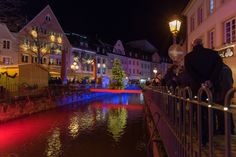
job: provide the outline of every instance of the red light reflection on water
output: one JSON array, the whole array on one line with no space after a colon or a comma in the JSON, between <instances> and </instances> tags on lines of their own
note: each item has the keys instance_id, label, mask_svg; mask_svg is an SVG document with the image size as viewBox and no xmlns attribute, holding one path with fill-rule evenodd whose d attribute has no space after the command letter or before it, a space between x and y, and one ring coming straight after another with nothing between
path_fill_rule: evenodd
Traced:
<instances>
[{"instance_id":1,"label":"red light reflection on water","mask_svg":"<svg viewBox=\"0 0 236 157\"><path fill-rule=\"evenodd\" d=\"M49 131L52 126L59 125L62 120L64 119L66 114L59 114L55 112L52 112L44 114L44 116L40 116L40 114L29 117L16 120L3 124L0 125L0 155L1 157L1 153L5 153L20 147L27 143L31 141L36 140L36 138L43 135L44 134L48 133L48 129Z\"/></svg>"},{"instance_id":2,"label":"red light reflection on water","mask_svg":"<svg viewBox=\"0 0 236 157\"><path fill-rule=\"evenodd\" d=\"M124 108L128 110L143 110L143 106L141 105L131 104L127 105L121 104L107 104L95 103L94 102L93 107L98 108L107 108L111 109Z\"/></svg>"},{"instance_id":3,"label":"red light reflection on water","mask_svg":"<svg viewBox=\"0 0 236 157\"><path fill-rule=\"evenodd\" d=\"M132 93L135 94L133 93L140 94L142 93L142 90L121 90L107 89L90 89L91 92L100 92L115 93Z\"/></svg>"}]
</instances>

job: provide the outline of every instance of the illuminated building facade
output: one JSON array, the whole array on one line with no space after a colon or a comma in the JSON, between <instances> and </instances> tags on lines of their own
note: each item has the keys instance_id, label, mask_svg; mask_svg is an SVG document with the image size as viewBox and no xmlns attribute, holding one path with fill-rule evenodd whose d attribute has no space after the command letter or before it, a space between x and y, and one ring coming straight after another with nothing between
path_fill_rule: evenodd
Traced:
<instances>
[{"instance_id":1,"label":"illuminated building facade","mask_svg":"<svg viewBox=\"0 0 236 157\"><path fill-rule=\"evenodd\" d=\"M17 37L15 33L11 33L5 24L1 23L0 24L0 65L13 65L18 63L18 50L17 41Z\"/></svg>"},{"instance_id":2,"label":"illuminated building facade","mask_svg":"<svg viewBox=\"0 0 236 157\"><path fill-rule=\"evenodd\" d=\"M69 53L71 48L70 44L61 27L56 17L50 7L51 6L47 6L37 15L19 31L18 35L19 45L19 64L30 64L34 63L42 65L49 70L51 76L60 77L66 82L67 69L65 68L68 67L68 61L65 59L69 58Z\"/></svg>"},{"instance_id":3,"label":"illuminated building facade","mask_svg":"<svg viewBox=\"0 0 236 157\"><path fill-rule=\"evenodd\" d=\"M218 51L220 56L223 58L224 62L230 66L233 72L234 81L236 78L236 57L235 53L236 49L235 44L236 46L236 10L235 8L236 4L236 0L191 0L186 7L183 13L187 18L187 50L189 53L192 49L192 42L197 38L201 38L204 43L204 47L210 48L214 49Z\"/></svg>"}]
</instances>

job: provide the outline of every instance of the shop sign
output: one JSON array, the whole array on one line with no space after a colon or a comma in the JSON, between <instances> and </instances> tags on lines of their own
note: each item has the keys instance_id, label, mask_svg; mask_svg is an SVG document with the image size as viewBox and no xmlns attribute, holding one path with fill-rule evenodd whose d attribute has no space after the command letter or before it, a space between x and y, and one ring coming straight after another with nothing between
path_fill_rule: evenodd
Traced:
<instances>
[{"instance_id":1,"label":"shop sign","mask_svg":"<svg viewBox=\"0 0 236 157\"><path fill-rule=\"evenodd\" d=\"M223 58L232 57L234 54L234 47L229 47L222 49L218 51L220 56Z\"/></svg>"}]
</instances>

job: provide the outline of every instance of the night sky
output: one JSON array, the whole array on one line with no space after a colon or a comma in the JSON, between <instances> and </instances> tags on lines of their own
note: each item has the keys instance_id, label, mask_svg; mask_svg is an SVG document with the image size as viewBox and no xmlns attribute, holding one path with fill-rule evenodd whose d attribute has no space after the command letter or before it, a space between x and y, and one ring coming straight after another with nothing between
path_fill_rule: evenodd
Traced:
<instances>
[{"instance_id":1,"label":"night sky","mask_svg":"<svg viewBox=\"0 0 236 157\"><path fill-rule=\"evenodd\" d=\"M169 19L175 14L180 15L189 0L115 0L28 0L27 8L26 10L29 17L34 16L49 3L62 26L65 32L73 32L92 37L96 36L108 43L114 44L117 39L119 39L125 42L134 40L147 39L158 49L161 56L166 56L168 48L172 42L172 38L168 26ZM184 38L185 28L182 26L182 32L179 36L181 39Z\"/></svg>"}]
</instances>

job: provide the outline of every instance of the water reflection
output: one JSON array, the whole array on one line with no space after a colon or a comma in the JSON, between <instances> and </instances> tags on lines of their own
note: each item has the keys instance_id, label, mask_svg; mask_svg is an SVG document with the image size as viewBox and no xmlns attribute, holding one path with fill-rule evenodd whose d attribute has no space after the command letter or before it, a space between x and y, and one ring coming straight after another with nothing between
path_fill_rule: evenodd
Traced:
<instances>
[{"instance_id":1,"label":"water reflection","mask_svg":"<svg viewBox=\"0 0 236 157\"><path fill-rule=\"evenodd\" d=\"M74 138L76 138L78 136L79 132L79 126L80 128L79 123L79 119L77 115L76 115L72 117L71 116L69 127L68 126L70 135L71 136Z\"/></svg>"},{"instance_id":2,"label":"water reflection","mask_svg":"<svg viewBox=\"0 0 236 157\"><path fill-rule=\"evenodd\" d=\"M78 156L82 157L95 156L112 156L116 157L125 156L145 157L145 147L142 147L143 142L142 117L143 105L140 104L142 97L138 95L116 94L116 95L90 102L85 105L78 104L70 105L46 112L33 115L22 120L18 120L18 123L8 124L4 126L0 125L0 156L11 153L15 153L22 157L40 157L44 156L49 157L73 157Z\"/></svg>"},{"instance_id":3,"label":"water reflection","mask_svg":"<svg viewBox=\"0 0 236 157\"><path fill-rule=\"evenodd\" d=\"M113 139L117 142L119 142L119 141L121 137L124 133L124 129L126 128L128 115L127 109L123 108L121 108L114 110L115 109L110 109L108 112L108 124L107 122L108 128L108 133L109 131L112 135Z\"/></svg>"},{"instance_id":4,"label":"water reflection","mask_svg":"<svg viewBox=\"0 0 236 157\"><path fill-rule=\"evenodd\" d=\"M47 157L59 157L62 153L62 149L61 151L62 146L60 138L60 130L59 128L55 128L53 131L52 135L49 137L47 141L48 143L46 150L46 153Z\"/></svg>"}]
</instances>

